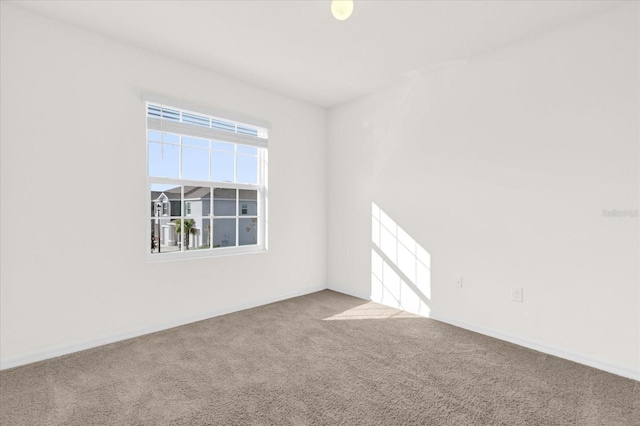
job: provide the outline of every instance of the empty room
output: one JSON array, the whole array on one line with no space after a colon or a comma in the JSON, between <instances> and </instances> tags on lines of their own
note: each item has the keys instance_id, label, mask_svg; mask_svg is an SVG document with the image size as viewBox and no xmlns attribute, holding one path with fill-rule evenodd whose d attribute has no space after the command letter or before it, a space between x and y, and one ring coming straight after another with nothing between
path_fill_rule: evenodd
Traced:
<instances>
[{"instance_id":1,"label":"empty room","mask_svg":"<svg viewBox=\"0 0 640 426\"><path fill-rule=\"evenodd\" d=\"M400 0L176 1L0 1L0 222L0 425L90 425L640 425L640 1L406 1Z\"/></svg>"}]
</instances>

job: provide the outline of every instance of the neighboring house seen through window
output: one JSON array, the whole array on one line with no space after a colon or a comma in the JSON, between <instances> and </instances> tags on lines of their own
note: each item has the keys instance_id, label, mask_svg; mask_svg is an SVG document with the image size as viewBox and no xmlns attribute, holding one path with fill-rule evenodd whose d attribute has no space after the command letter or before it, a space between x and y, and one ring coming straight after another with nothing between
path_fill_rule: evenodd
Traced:
<instances>
[{"instance_id":1,"label":"neighboring house seen through window","mask_svg":"<svg viewBox=\"0 0 640 426\"><path fill-rule=\"evenodd\" d=\"M265 128L237 122L153 102L147 102L148 191L151 217L149 229L151 240L151 257L155 259L239 253L266 250L266 233L265 229L267 132Z\"/></svg>"}]
</instances>

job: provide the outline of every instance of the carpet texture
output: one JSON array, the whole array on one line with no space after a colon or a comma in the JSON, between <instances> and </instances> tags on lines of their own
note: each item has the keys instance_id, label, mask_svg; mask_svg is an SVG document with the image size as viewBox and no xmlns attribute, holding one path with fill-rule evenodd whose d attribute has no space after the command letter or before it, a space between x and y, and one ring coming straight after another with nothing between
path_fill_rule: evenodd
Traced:
<instances>
[{"instance_id":1,"label":"carpet texture","mask_svg":"<svg viewBox=\"0 0 640 426\"><path fill-rule=\"evenodd\" d=\"M432 425L640 425L640 383L475 333L328 290L37 363L0 372L0 425Z\"/></svg>"}]
</instances>

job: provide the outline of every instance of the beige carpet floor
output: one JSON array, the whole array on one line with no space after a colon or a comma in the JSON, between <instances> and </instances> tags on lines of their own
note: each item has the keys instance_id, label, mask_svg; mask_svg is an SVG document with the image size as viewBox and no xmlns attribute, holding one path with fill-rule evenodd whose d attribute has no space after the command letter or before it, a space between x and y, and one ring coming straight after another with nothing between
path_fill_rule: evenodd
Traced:
<instances>
[{"instance_id":1,"label":"beige carpet floor","mask_svg":"<svg viewBox=\"0 0 640 426\"><path fill-rule=\"evenodd\" d=\"M437 425L640 425L640 383L431 320L415 316L331 291L324 291L37 363L0 372L0 425Z\"/></svg>"}]
</instances>

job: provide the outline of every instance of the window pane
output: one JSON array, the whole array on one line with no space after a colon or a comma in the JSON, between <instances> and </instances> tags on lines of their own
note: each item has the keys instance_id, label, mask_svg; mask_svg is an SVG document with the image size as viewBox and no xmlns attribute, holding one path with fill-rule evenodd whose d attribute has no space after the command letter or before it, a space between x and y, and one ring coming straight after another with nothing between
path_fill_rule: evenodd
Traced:
<instances>
[{"instance_id":1,"label":"window pane","mask_svg":"<svg viewBox=\"0 0 640 426\"><path fill-rule=\"evenodd\" d=\"M217 120L219 119L212 118L211 123L212 128L217 128L230 131L235 131L235 124L233 123L222 120Z\"/></svg>"},{"instance_id":2,"label":"window pane","mask_svg":"<svg viewBox=\"0 0 640 426\"><path fill-rule=\"evenodd\" d=\"M253 157L238 155L237 158L237 182L242 183L257 184L257 166L258 164L257 157Z\"/></svg>"},{"instance_id":3,"label":"window pane","mask_svg":"<svg viewBox=\"0 0 640 426\"><path fill-rule=\"evenodd\" d=\"M147 136L150 141L164 142L165 143L179 144L180 139L179 135L175 134L167 133L163 133L149 130Z\"/></svg>"},{"instance_id":4,"label":"window pane","mask_svg":"<svg viewBox=\"0 0 640 426\"><path fill-rule=\"evenodd\" d=\"M160 132L148 130L148 135L147 137L149 141L160 141L161 139Z\"/></svg>"},{"instance_id":5,"label":"window pane","mask_svg":"<svg viewBox=\"0 0 640 426\"><path fill-rule=\"evenodd\" d=\"M258 136L258 132L255 128L242 125L238 125L237 128L237 132L243 134Z\"/></svg>"},{"instance_id":6,"label":"window pane","mask_svg":"<svg viewBox=\"0 0 640 426\"><path fill-rule=\"evenodd\" d=\"M210 187L190 186L184 186L184 207L186 216L201 217L210 215Z\"/></svg>"},{"instance_id":7,"label":"window pane","mask_svg":"<svg viewBox=\"0 0 640 426\"><path fill-rule=\"evenodd\" d=\"M157 215L163 217L176 216L180 216L180 208L181 186L177 186L172 184L151 184L150 193L150 215L154 217Z\"/></svg>"},{"instance_id":8,"label":"window pane","mask_svg":"<svg viewBox=\"0 0 640 426\"><path fill-rule=\"evenodd\" d=\"M233 182L234 178L234 153L225 153L213 151L212 154L212 180L216 181L225 182Z\"/></svg>"},{"instance_id":9,"label":"window pane","mask_svg":"<svg viewBox=\"0 0 640 426\"><path fill-rule=\"evenodd\" d=\"M182 138L182 145L201 147L209 149L209 140L184 136Z\"/></svg>"},{"instance_id":10,"label":"window pane","mask_svg":"<svg viewBox=\"0 0 640 426\"><path fill-rule=\"evenodd\" d=\"M207 233L209 231L205 227L210 223L210 219L197 217L186 217L183 219L178 219L174 220L175 227L175 231L177 234L178 246L182 248L183 246L185 251L190 250L207 248L209 247L205 247L209 240Z\"/></svg>"},{"instance_id":11,"label":"window pane","mask_svg":"<svg viewBox=\"0 0 640 426\"><path fill-rule=\"evenodd\" d=\"M257 190L239 190L239 211L241 215L257 215Z\"/></svg>"},{"instance_id":12,"label":"window pane","mask_svg":"<svg viewBox=\"0 0 640 426\"><path fill-rule=\"evenodd\" d=\"M214 190L214 216L236 216L236 189L216 188Z\"/></svg>"},{"instance_id":13,"label":"window pane","mask_svg":"<svg viewBox=\"0 0 640 426\"><path fill-rule=\"evenodd\" d=\"M237 145L237 152L239 153L257 156L257 148L243 145Z\"/></svg>"},{"instance_id":14,"label":"window pane","mask_svg":"<svg viewBox=\"0 0 640 426\"><path fill-rule=\"evenodd\" d=\"M186 147L182 147L182 169L183 179L200 180L209 181L209 161L208 150Z\"/></svg>"},{"instance_id":15,"label":"window pane","mask_svg":"<svg viewBox=\"0 0 640 426\"><path fill-rule=\"evenodd\" d=\"M153 217L151 220L151 233L152 239L150 243L151 247L151 253L157 254L162 253L175 252L180 250L178 243L178 238L175 231L176 227L173 219L166 217Z\"/></svg>"},{"instance_id":16,"label":"window pane","mask_svg":"<svg viewBox=\"0 0 640 426\"><path fill-rule=\"evenodd\" d=\"M212 149L217 150L229 152L234 152L234 145L235 144L212 141Z\"/></svg>"},{"instance_id":17,"label":"window pane","mask_svg":"<svg viewBox=\"0 0 640 426\"><path fill-rule=\"evenodd\" d=\"M161 113L161 117L164 119L175 121L180 121L180 111L174 109L170 109L166 107L161 107L160 109Z\"/></svg>"},{"instance_id":18,"label":"window pane","mask_svg":"<svg viewBox=\"0 0 640 426\"><path fill-rule=\"evenodd\" d=\"M231 247L236 246L236 240L235 242L236 232L236 219L214 219L213 238L213 248L222 247Z\"/></svg>"},{"instance_id":19,"label":"window pane","mask_svg":"<svg viewBox=\"0 0 640 426\"><path fill-rule=\"evenodd\" d=\"M157 236L160 235L159 220L154 218L152 218L150 223L151 237L150 247L151 253L157 253L158 251L158 240Z\"/></svg>"},{"instance_id":20,"label":"window pane","mask_svg":"<svg viewBox=\"0 0 640 426\"><path fill-rule=\"evenodd\" d=\"M212 228L211 224L212 222L210 218L205 217L201 219L202 223L202 227L200 232L199 241L199 245L197 246L194 245L194 250L195 248L202 249L207 249L211 248L211 234Z\"/></svg>"},{"instance_id":21,"label":"window pane","mask_svg":"<svg viewBox=\"0 0 640 426\"><path fill-rule=\"evenodd\" d=\"M149 142L149 175L157 177L178 178L179 176L179 147L171 145Z\"/></svg>"},{"instance_id":22,"label":"window pane","mask_svg":"<svg viewBox=\"0 0 640 426\"><path fill-rule=\"evenodd\" d=\"M149 214L153 217L161 215L162 211L162 204L163 202L162 191L159 191L152 183L150 193L150 209Z\"/></svg>"},{"instance_id":23,"label":"window pane","mask_svg":"<svg viewBox=\"0 0 640 426\"><path fill-rule=\"evenodd\" d=\"M196 114L188 113L183 111L182 116L182 120L183 122L202 126L206 127L210 127L210 119L207 117Z\"/></svg>"},{"instance_id":24,"label":"window pane","mask_svg":"<svg viewBox=\"0 0 640 426\"><path fill-rule=\"evenodd\" d=\"M239 218L239 245L257 245L257 218Z\"/></svg>"}]
</instances>

